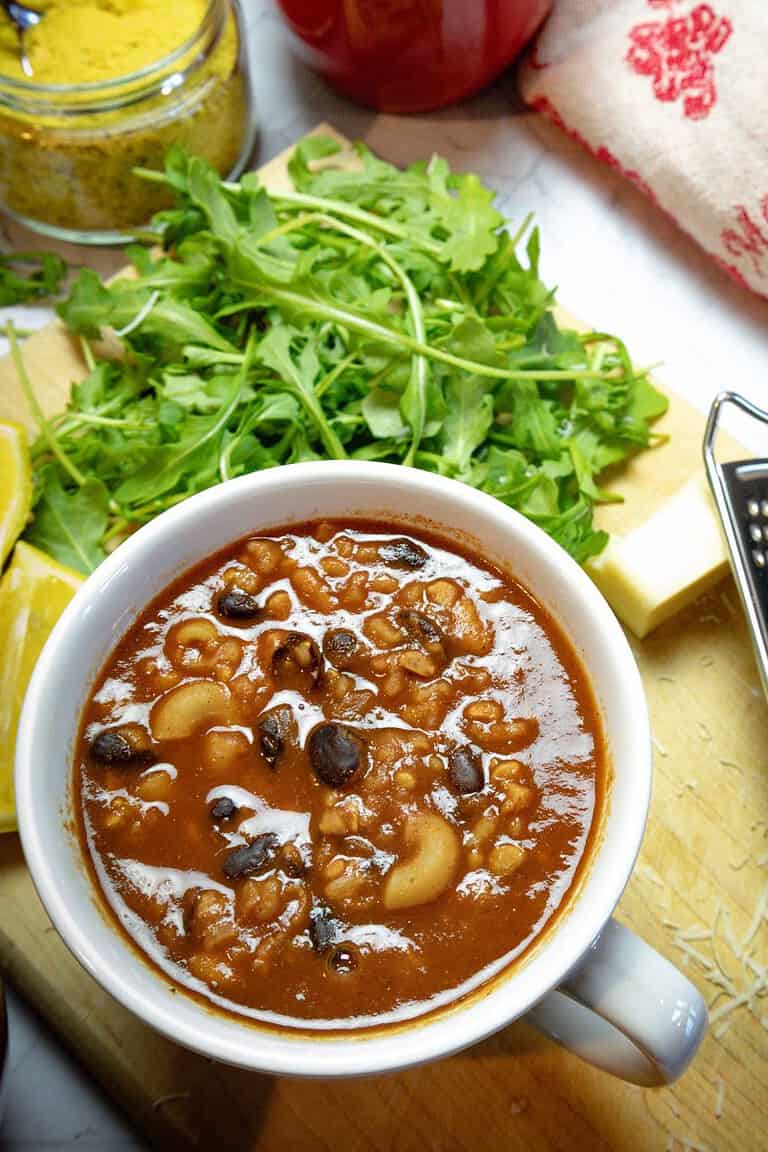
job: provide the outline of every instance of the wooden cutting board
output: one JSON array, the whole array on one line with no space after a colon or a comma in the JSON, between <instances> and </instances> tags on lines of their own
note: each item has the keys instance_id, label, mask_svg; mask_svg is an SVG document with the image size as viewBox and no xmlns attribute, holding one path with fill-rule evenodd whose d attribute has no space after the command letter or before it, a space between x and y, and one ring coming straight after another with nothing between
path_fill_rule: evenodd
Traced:
<instances>
[{"instance_id":1,"label":"wooden cutting board","mask_svg":"<svg viewBox=\"0 0 768 1152\"><path fill-rule=\"evenodd\" d=\"M322 1152L449 1152L456 1150L673 1152L757 1152L768 1147L768 995L747 995L757 966L768 964L768 925L764 917L768 883L768 715L735 591L729 581L641 643L632 641L650 701L656 750L653 806L641 859L617 915L688 972L711 1002L718 988L708 977L724 968L731 992L714 1003L731 1008L712 1028L694 1065L676 1086L652 1091L628 1086L584 1064L519 1022L457 1057L398 1075L362 1081L332 1082L279 1079L228 1069L179 1048L150 1031L101 990L71 957L51 926L35 894L15 835L0 836L0 961L9 978L39 1010L156 1148L166 1151L215 1148L217 1152L318 1150ZM624 492L627 504L600 511L604 526L625 532L642 521L699 466L703 418L673 396L660 429L670 434L670 443L638 457L611 486ZM47 413L62 409L71 380L82 372L76 349L62 330L53 327L25 342L25 359ZM0 419L30 420L8 363L0 362ZM279 157L263 171L271 187L286 179L285 157ZM752 952L745 963L735 955L750 932ZM717 920L714 940L705 937Z\"/></svg>"}]
</instances>

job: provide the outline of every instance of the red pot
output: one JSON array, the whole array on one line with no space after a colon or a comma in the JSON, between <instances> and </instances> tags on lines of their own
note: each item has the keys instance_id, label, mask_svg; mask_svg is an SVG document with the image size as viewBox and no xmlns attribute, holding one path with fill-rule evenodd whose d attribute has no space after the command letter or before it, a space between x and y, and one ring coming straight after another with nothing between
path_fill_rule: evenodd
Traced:
<instances>
[{"instance_id":1,"label":"red pot","mask_svg":"<svg viewBox=\"0 0 768 1152\"><path fill-rule=\"evenodd\" d=\"M415 112L433 109L464 99L492 81L525 46L550 9L552 0L277 0L302 58L343 94L360 103L388 112Z\"/></svg>"}]
</instances>

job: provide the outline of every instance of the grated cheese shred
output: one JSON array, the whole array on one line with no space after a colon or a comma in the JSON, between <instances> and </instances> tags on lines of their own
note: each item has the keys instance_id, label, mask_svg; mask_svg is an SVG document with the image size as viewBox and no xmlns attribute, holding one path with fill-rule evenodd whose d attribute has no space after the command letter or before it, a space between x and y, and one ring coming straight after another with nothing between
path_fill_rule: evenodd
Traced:
<instances>
[{"instance_id":1,"label":"grated cheese shred","mask_svg":"<svg viewBox=\"0 0 768 1152\"><path fill-rule=\"evenodd\" d=\"M722 1118L724 1109L725 1089L725 1083L722 1078L718 1078L717 1085L717 1094L715 1106L715 1118L718 1120Z\"/></svg>"},{"instance_id":2,"label":"grated cheese shred","mask_svg":"<svg viewBox=\"0 0 768 1152\"><path fill-rule=\"evenodd\" d=\"M649 864L642 864L638 866L638 871L656 886L662 889L666 888L665 882L663 880L655 870Z\"/></svg>"},{"instance_id":3,"label":"grated cheese shred","mask_svg":"<svg viewBox=\"0 0 768 1152\"><path fill-rule=\"evenodd\" d=\"M768 922L768 883L766 883L757 901L748 929L742 939L737 938L731 926L729 911L718 902L716 906L712 926L708 928L701 924L673 929L672 943L682 955L683 965L693 961L701 971L705 980L714 988L709 1003L710 1021L715 1039L721 1039L730 1027L733 1014L744 1006L768 1032L768 1015L757 1016L757 1000L768 994L768 965L761 964L755 957L756 939L763 924ZM720 949L723 942L738 963L740 970L738 976L728 970ZM708 944L711 955L706 955L699 945ZM664 921L665 925L671 928L673 921Z\"/></svg>"}]
</instances>

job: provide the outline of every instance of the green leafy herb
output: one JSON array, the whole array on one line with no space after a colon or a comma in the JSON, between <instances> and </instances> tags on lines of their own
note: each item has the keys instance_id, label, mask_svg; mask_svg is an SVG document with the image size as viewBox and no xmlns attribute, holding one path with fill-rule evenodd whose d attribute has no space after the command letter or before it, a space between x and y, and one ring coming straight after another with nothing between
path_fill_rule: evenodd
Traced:
<instances>
[{"instance_id":1,"label":"green leafy herb","mask_svg":"<svg viewBox=\"0 0 768 1152\"><path fill-rule=\"evenodd\" d=\"M174 148L163 172L142 173L172 189L177 205L156 217L166 251L129 250L136 274L105 285L93 272L82 272L58 312L86 342L111 327L123 345L119 358L94 361L58 420L40 419L41 436L33 448L37 501L29 536L57 557L85 571L97 564L108 544L195 491L244 473L311 458L381 460L425 468L474 485L530 517L582 562L605 546L606 536L593 528L594 506L614 497L600 486L601 472L654 442L651 423L667 406L644 373L635 370L622 342L605 333L582 334L558 327L552 296L539 277L539 235L528 219L511 235L493 204L493 194L472 174L454 174L440 157L399 171L359 145L357 168L341 162L336 141L316 136L301 142L288 165L295 190L272 195L250 174L237 184L223 182L205 162ZM33 390L21 372L33 408Z\"/></svg>"},{"instance_id":2,"label":"green leafy herb","mask_svg":"<svg viewBox=\"0 0 768 1152\"><path fill-rule=\"evenodd\" d=\"M59 290L67 271L66 263L55 254L47 252L11 252L0 255L0 306L10 306L24 303L31 300L55 295Z\"/></svg>"},{"instance_id":3,"label":"green leafy herb","mask_svg":"<svg viewBox=\"0 0 768 1152\"><path fill-rule=\"evenodd\" d=\"M25 534L27 540L61 562L87 575L101 562L105 555L102 544L108 521L108 497L105 487L97 480L87 481L82 487L65 489L60 478L54 470L46 470L35 509L34 521Z\"/></svg>"},{"instance_id":4,"label":"green leafy herb","mask_svg":"<svg viewBox=\"0 0 768 1152\"><path fill-rule=\"evenodd\" d=\"M483 186L475 174L452 174L445 160L435 157L428 168L431 190L430 205L448 236L443 249L443 258L448 260L452 270L465 272L480 269L488 256L496 251L498 245L497 230L505 222L493 206L494 194Z\"/></svg>"},{"instance_id":5,"label":"green leafy herb","mask_svg":"<svg viewBox=\"0 0 768 1152\"><path fill-rule=\"evenodd\" d=\"M473 454L484 443L494 419L493 398L481 377L461 374L445 384L446 413L443 425L442 454L445 464L457 478L465 479L469 478Z\"/></svg>"}]
</instances>

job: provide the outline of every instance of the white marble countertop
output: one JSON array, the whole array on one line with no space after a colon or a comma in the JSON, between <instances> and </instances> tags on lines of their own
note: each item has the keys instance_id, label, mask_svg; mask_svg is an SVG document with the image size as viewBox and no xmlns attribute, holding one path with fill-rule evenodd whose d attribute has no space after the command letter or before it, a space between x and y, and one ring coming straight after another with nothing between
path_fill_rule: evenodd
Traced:
<instances>
[{"instance_id":1,"label":"white marble countertop","mask_svg":"<svg viewBox=\"0 0 768 1152\"><path fill-rule=\"evenodd\" d=\"M738 387L757 400L768 400L768 305L738 287L630 185L519 103L512 73L477 99L443 112L406 118L381 115L346 104L290 58L281 25L267 0L248 0L255 97L261 129L254 165L265 161L322 119L330 122L350 137L363 139L386 158L401 164L439 151L456 167L474 170L499 192L500 209L515 222L533 210L542 231L542 272L565 306L595 326L621 333L638 363L660 363L657 379L703 410L721 387ZM6 1110L0 1147L9 1152L86 1148L122 1152L143 1147L86 1076L28 1010L10 994L11 1055ZM23 321L25 328L46 322L45 309L26 309ZM43 1088L47 1106L39 1106Z\"/></svg>"}]
</instances>

